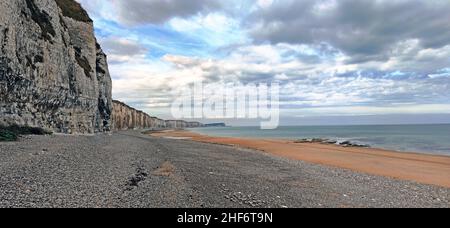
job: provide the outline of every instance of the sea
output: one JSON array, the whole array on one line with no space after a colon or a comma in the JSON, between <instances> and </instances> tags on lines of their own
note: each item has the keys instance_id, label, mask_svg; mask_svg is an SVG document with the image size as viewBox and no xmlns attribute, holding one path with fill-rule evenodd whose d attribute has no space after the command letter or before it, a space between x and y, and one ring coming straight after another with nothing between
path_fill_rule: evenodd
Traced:
<instances>
[{"instance_id":1,"label":"sea","mask_svg":"<svg viewBox=\"0 0 450 228\"><path fill-rule=\"evenodd\" d=\"M317 138L335 140L339 142L348 141L359 144L368 145L372 147L397 151L402 152L412 152L450 156L450 124L434 124L432 125L380 125L336 126L284 126L274 130L262 130L258 127L221 127L201 128L189 129L191 131L210 136L267 139L283 139L292 140Z\"/></svg>"}]
</instances>

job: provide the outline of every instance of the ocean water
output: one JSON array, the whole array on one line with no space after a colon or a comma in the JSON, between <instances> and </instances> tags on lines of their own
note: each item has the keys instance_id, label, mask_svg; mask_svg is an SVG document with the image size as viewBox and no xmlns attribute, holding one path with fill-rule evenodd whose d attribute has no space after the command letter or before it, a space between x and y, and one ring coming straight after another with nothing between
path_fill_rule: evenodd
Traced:
<instances>
[{"instance_id":1,"label":"ocean water","mask_svg":"<svg viewBox=\"0 0 450 228\"><path fill-rule=\"evenodd\" d=\"M280 127L275 130L262 130L258 127L231 127L205 128L189 129L192 131L210 136L229 137L254 138L273 139L286 139L293 140L307 138L316 138L331 139L339 141L350 141L356 143L369 145L375 148L380 148L398 151L417 152L422 153L444 155L450 156L450 124L438 124L436 125L384 125L362 126L292 126Z\"/></svg>"}]
</instances>

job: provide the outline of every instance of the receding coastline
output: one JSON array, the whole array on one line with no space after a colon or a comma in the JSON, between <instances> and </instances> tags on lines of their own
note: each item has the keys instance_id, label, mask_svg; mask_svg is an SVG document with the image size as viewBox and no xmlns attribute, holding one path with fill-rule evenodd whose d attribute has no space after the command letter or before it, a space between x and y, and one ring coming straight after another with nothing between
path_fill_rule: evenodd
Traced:
<instances>
[{"instance_id":1,"label":"receding coastline","mask_svg":"<svg viewBox=\"0 0 450 228\"><path fill-rule=\"evenodd\" d=\"M342 147L335 145L326 145L319 143L297 143L293 141L268 139L251 139L220 137L214 137L183 130L167 130L165 131L151 132L151 136L176 138L201 142L235 146L237 147L253 149L281 157L313 163L347 169L360 172L416 182L450 188L450 156L445 156L399 152L373 148Z\"/></svg>"}]
</instances>

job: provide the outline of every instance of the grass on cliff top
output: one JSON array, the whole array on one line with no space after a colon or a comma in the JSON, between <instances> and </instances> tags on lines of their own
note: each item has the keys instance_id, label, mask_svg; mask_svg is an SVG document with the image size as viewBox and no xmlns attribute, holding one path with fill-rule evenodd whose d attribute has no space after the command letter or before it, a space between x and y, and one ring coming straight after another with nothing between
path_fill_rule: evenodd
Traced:
<instances>
[{"instance_id":1,"label":"grass on cliff top","mask_svg":"<svg viewBox=\"0 0 450 228\"><path fill-rule=\"evenodd\" d=\"M82 7L79 3L74 0L56 0L57 5L60 7L64 16L69 17L75 20L83 22L92 22L92 20L89 16L88 14Z\"/></svg>"},{"instance_id":2,"label":"grass on cliff top","mask_svg":"<svg viewBox=\"0 0 450 228\"><path fill-rule=\"evenodd\" d=\"M52 133L41 128L32 127L24 126L12 125L10 126L0 126L0 142L3 141L16 141L19 137L21 135L48 135L52 134Z\"/></svg>"}]
</instances>

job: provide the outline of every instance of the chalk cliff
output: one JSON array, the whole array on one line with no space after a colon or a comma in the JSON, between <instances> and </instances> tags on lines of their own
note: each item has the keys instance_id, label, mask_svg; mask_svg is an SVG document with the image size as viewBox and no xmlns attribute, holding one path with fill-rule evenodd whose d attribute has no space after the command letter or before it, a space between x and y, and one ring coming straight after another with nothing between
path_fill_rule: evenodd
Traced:
<instances>
[{"instance_id":1,"label":"chalk cliff","mask_svg":"<svg viewBox=\"0 0 450 228\"><path fill-rule=\"evenodd\" d=\"M116 130L141 129L161 129L166 128L166 124L164 120L154 117L152 117L145 113L141 111L135 109L119 101L113 101L113 113L112 117L113 121L113 129Z\"/></svg>"},{"instance_id":2,"label":"chalk cliff","mask_svg":"<svg viewBox=\"0 0 450 228\"><path fill-rule=\"evenodd\" d=\"M91 133L107 131L111 129L112 104L111 93L111 80L108 69L106 56L96 41L94 34L93 22L77 2L73 0L6 0L0 2L0 125L16 124L40 127L56 132L67 133Z\"/></svg>"},{"instance_id":3,"label":"chalk cliff","mask_svg":"<svg viewBox=\"0 0 450 228\"><path fill-rule=\"evenodd\" d=\"M71 134L104 132L114 130L175 128L198 127L203 125L197 122L173 121L166 121L149 115L118 101L112 101L112 85L107 62L107 57L95 39L93 23L84 9L74 0L9 0L0 2L0 126L17 125L43 128L54 132Z\"/></svg>"},{"instance_id":4,"label":"chalk cliff","mask_svg":"<svg viewBox=\"0 0 450 228\"><path fill-rule=\"evenodd\" d=\"M204 125L198 122L188 122L181 120L165 120L155 117L153 117L141 111L135 109L122 102L114 100L113 103L113 110L112 114L113 124L113 129L116 130L141 129L175 129L194 128L203 127Z\"/></svg>"}]
</instances>

